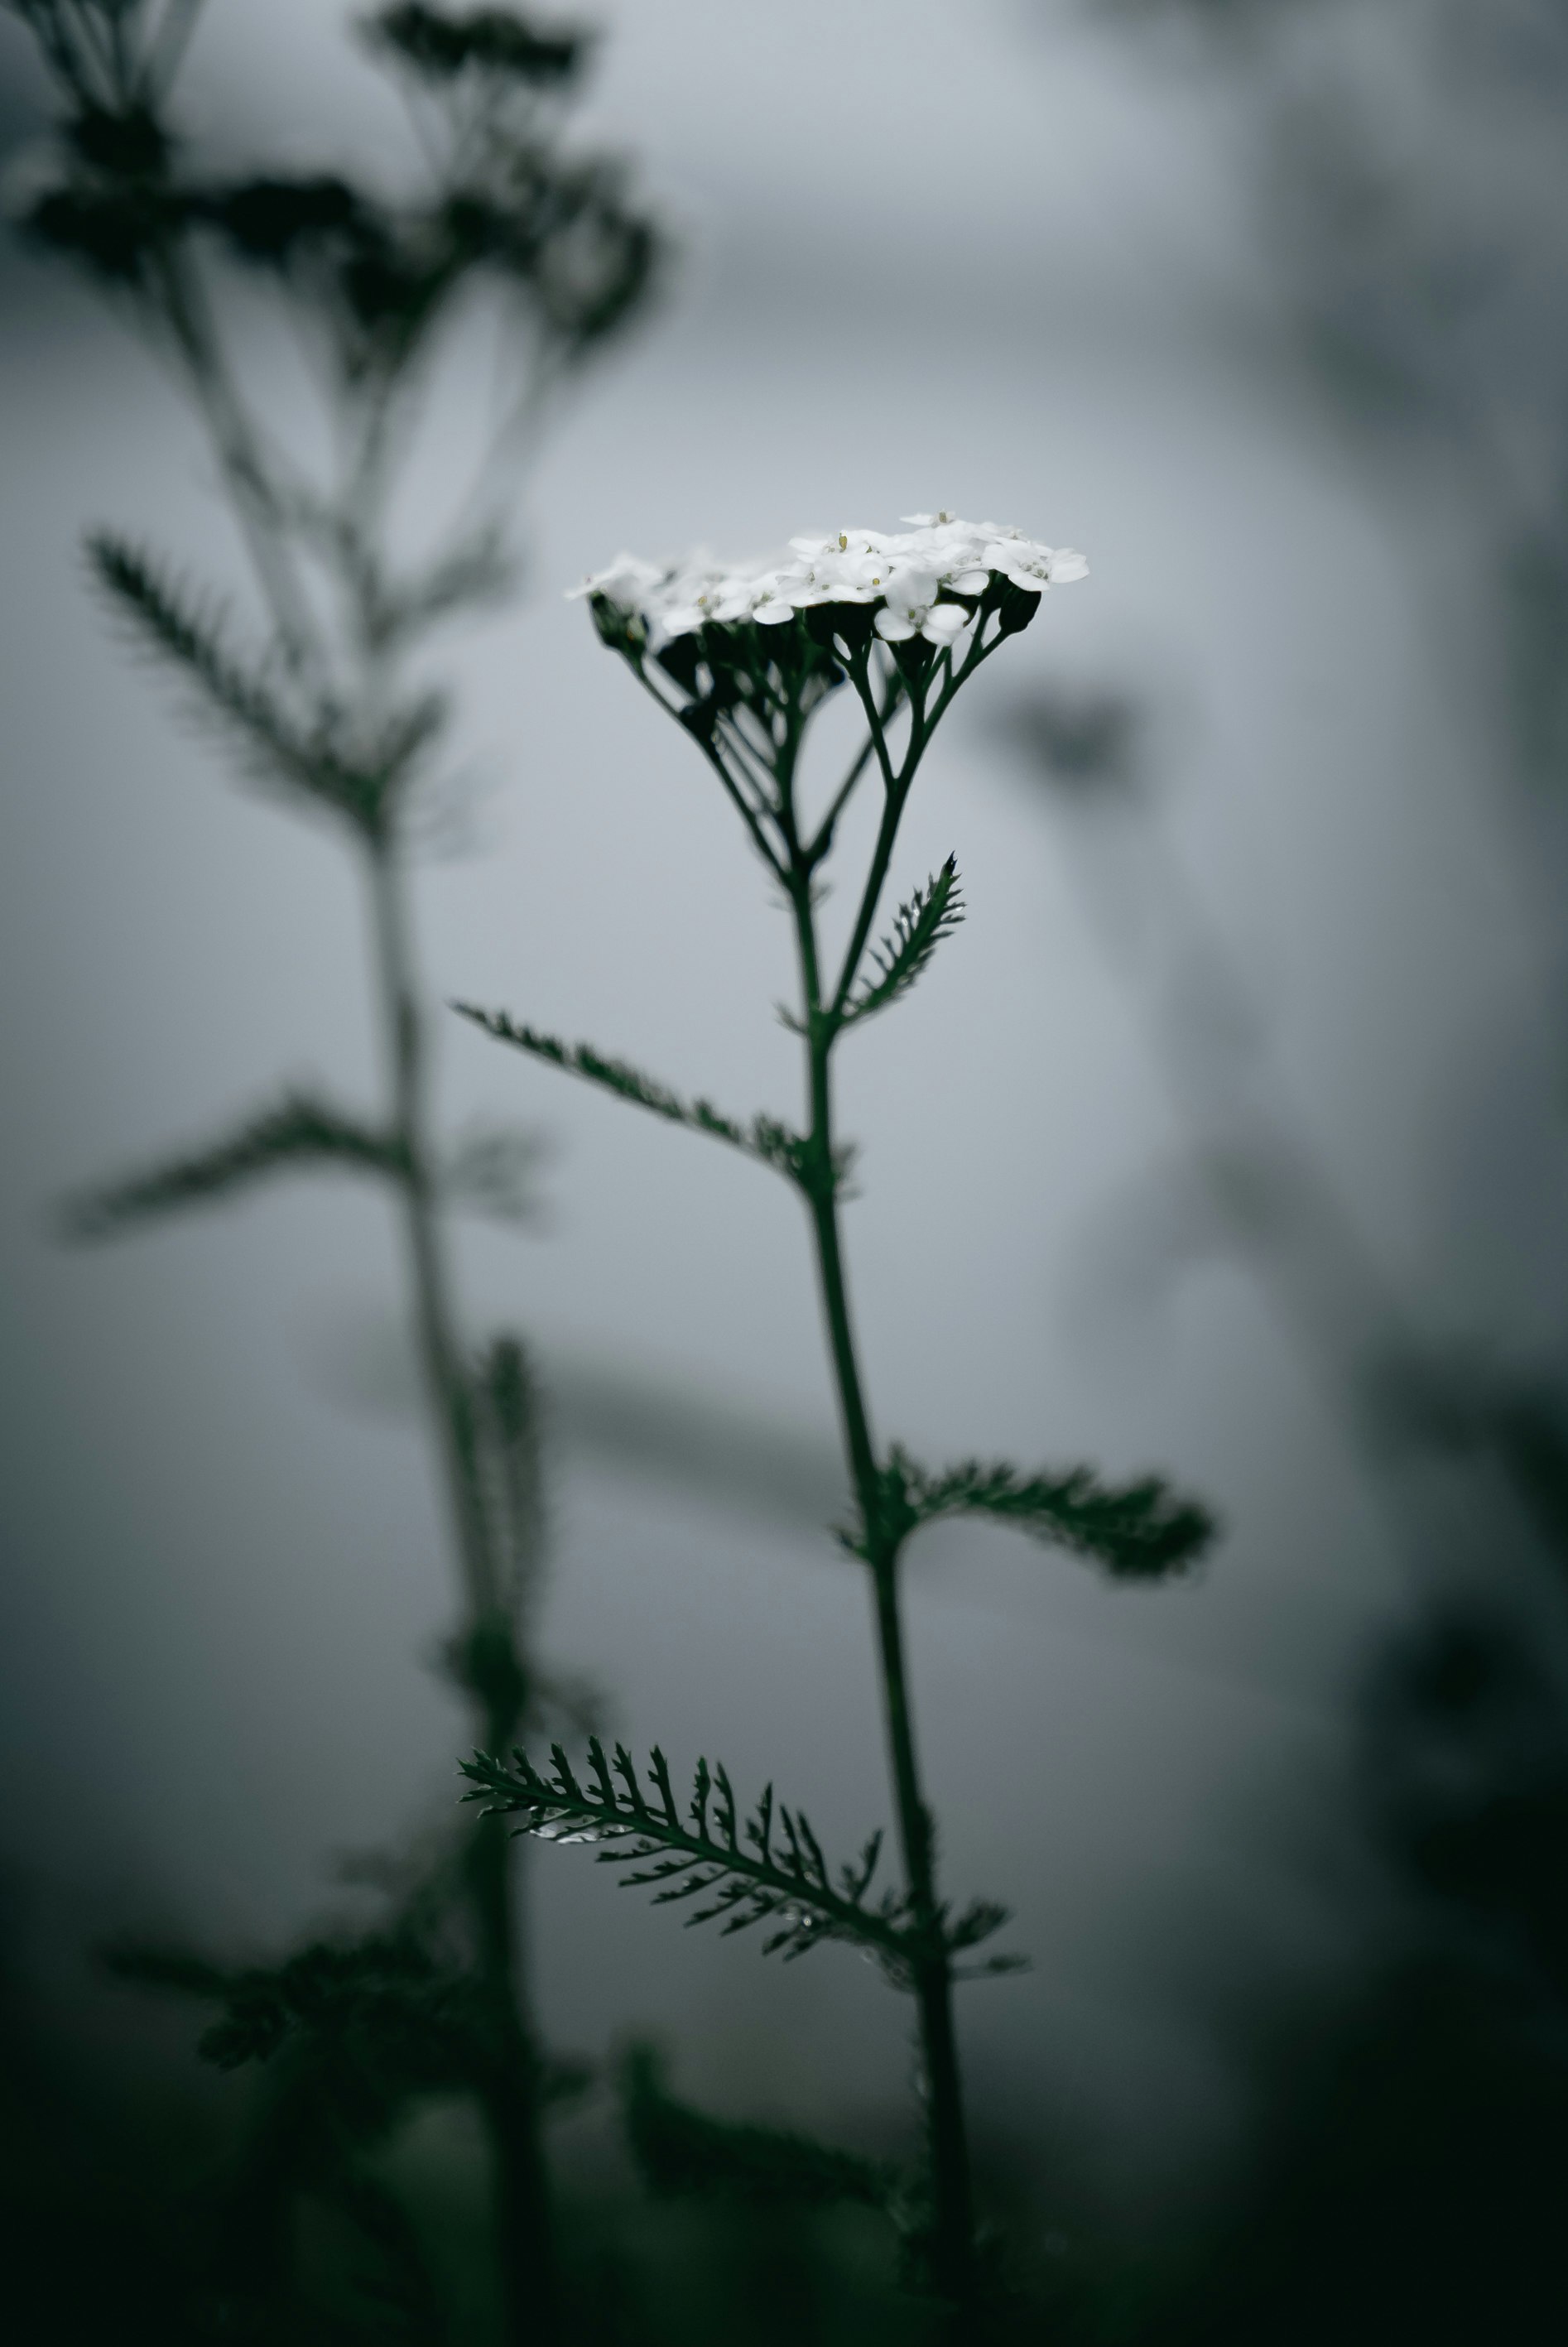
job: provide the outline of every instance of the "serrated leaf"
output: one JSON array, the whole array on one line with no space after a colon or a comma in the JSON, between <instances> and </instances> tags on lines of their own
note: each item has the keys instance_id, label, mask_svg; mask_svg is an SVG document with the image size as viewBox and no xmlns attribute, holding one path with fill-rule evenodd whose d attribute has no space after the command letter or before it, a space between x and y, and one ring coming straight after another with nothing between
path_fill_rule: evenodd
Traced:
<instances>
[{"instance_id":1,"label":"serrated leaf","mask_svg":"<svg viewBox=\"0 0 1568 2347\"><path fill-rule=\"evenodd\" d=\"M805 1142L779 1121L760 1113L744 1125L715 1109L706 1099L690 1100L622 1060L608 1057L588 1043L572 1044L512 1020L507 1014L459 1001L451 1008L493 1037L671 1122L722 1141L802 1184L805 1178Z\"/></svg>"},{"instance_id":2,"label":"serrated leaf","mask_svg":"<svg viewBox=\"0 0 1568 2347\"><path fill-rule=\"evenodd\" d=\"M182 1952L126 1946L109 1952L109 1967L121 1978L202 1998L223 2006L222 2016L204 2032L198 2047L202 2058L225 2070L268 2060L293 2037L352 2050L367 2083L373 2069L382 2074L385 2094L471 2084L485 2067L485 2044L480 1987L405 1936L370 1934L355 1942L313 1941L277 1964L230 1968Z\"/></svg>"},{"instance_id":3,"label":"serrated leaf","mask_svg":"<svg viewBox=\"0 0 1568 2347\"><path fill-rule=\"evenodd\" d=\"M964 916L955 857L949 856L939 871L897 909L890 936L872 948L875 972L847 1001L843 1016L845 1026L859 1021L893 1004L910 989L927 965L940 942L958 927Z\"/></svg>"},{"instance_id":4,"label":"serrated leaf","mask_svg":"<svg viewBox=\"0 0 1568 2347\"><path fill-rule=\"evenodd\" d=\"M390 1138L303 1094L291 1094L215 1143L68 1201L61 1217L67 1234L79 1238L101 1237L132 1224L188 1206L216 1202L274 1174L327 1165L396 1178L405 1171L402 1153Z\"/></svg>"},{"instance_id":5,"label":"serrated leaf","mask_svg":"<svg viewBox=\"0 0 1568 2347\"><path fill-rule=\"evenodd\" d=\"M1036 1539L1062 1546L1096 1562L1113 1578L1144 1582L1174 1576L1192 1568L1216 1535L1216 1519L1201 1503L1179 1496L1161 1477L1150 1475L1121 1486L1106 1485L1089 1467L1026 1475L1008 1463L968 1460L934 1476L896 1446L882 1474L882 1532L900 1542L920 1525L951 1516L982 1515L1010 1522ZM851 1535L846 1544L861 1550L864 1542Z\"/></svg>"},{"instance_id":6,"label":"serrated leaf","mask_svg":"<svg viewBox=\"0 0 1568 2347\"><path fill-rule=\"evenodd\" d=\"M143 646L170 664L194 691L197 712L218 723L254 778L326 805L370 834L379 830L387 797L443 726L446 703L429 693L393 712L372 739L355 741L341 712L323 703L306 723L290 707L266 667L241 658L228 644L223 610L215 599L193 597L142 551L108 533L89 538L87 554L98 580Z\"/></svg>"},{"instance_id":7,"label":"serrated leaf","mask_svg":"<svg viewBox=\"0 0 1568 2347\"><path fill-rule=\"evenodd\" d=\"M444 2347L449 2335L443 2294L430 2268L421 2233L396 2193L361 2166L338 2164L313 2178L314 2192L353 2227L372 2256L368 2271L360 2259L353 2261L354 2293L371 2315L376 2336L398 2342L398 2347ZM348 2336L363 2336L359 2321L354 2321Z\"/></svg>"},{"instance_id":8,"label":"serrated leaf","mask_svg":"<svg viewBox=\"0 0 1568 2347\"><path fill-rule=\"evenodd\" d=\"M622 2065L620 2082L624 2122L630 2148L648 2189L657 2198L699 2197L774 2206L821 2207L849 2202L886 2209L899 2188L896 2172L883 2164L813 2140L800 2133L718 2119L670 2095L654 2050L642 2045L630 2049Z\"/></svg>"},{"instance_id":9,"label":"serrated leaf","mask_svg":"<svg viewBox=\"0 0 1568 2347\"><path fill-rule=\"evenodd\" d=\"M475 1789L464 1798L518 1819L519 1830L547 1840L601 1844L600 1861L623 1869L622 1886L653 1887L657 1904L706 1895L710 1901L685 1918L692 1924L719 1920L727 1933L770 1922L764 1951L795 1958L828 1939L865 1947L900 1985L908 1985L914 1964L934 1953L934 1945L915 1929L907 1898L888 1891L876 1906L866 1903L880 1840L868 1843L859 1869L840 1870L836 1886L807 1819L772 1799L771 1788L746 1819L740 1817L725 1770L699 1761L686 1819L675 1807L662 1755L656 1750L645 1778L657 1798L651 1803L632 1756L619 1744L609 1757L596 1737L589 1741L588 1784L580 1782L559 1746L552 1747L553 1773L546 1777L519 1747L508 1764L481 1752L461 1766Z\"/></svg>"}]
</instances>

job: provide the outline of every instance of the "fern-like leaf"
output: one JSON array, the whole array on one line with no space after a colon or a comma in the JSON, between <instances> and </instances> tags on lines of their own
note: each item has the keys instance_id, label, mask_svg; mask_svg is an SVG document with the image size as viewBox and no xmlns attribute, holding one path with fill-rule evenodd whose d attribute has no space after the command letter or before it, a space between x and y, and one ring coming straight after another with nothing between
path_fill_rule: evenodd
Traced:
<instances>
[{"instance_id":1,"label":"fern-like leaf","mask_svg":"<svg viewBox=\"0 0 1568 2347\"><path fill-rule=\"evenodd\" d=\"M290 2039L303 2037L354 2050L365 2082L380 2073L380 2099L392 2100L398 2091L425 2092L468 2086L484 2074L487 2062L483 1992L473 1979L437 1962L429 1952L401 1935L372 1935L350 1943L316 1940L276 1965L228 1968L182 1952L125 1945L108 1952L108 1968L121 1979L188 1995L221 2007L220 2016L204 2032L198 2048L202 2058L225 2070L268 2060Z\"/></svg>"},{"instance_id":2,"label":"fern-like leaf","mask_svg":"<svg viewBox=\"0 0 1568 2347\"><path fill-rule=\"evenodd\" d=\"M797 1958L826 1939L848 1942L870 1952L898 1983L907 1986L925 1948L904 1896L887 1890L874 1905L867 1897L879 1858L881 1836L872 1837L857 1863L832 1873L806 1816L774 1801L771 1785L747 1818L741 1818L726 1771L699 1759L685 1811L677 1803L664 1755L654 1747L645 1778L622 1744L608 1755L597 1737L589 1741L589 1783L579 1782L560 1745L552 1746L553 1774L545 1777L518 1748L509 1764L480 1752L462 1767L475 1789L465 1797L518 1819L519 1830L550 1841L607 1844L599 1861L625 1869L622 1886L652 1887L656 1905L702 1899L688 1925L718 1920L727 1935L763 1922L771 1926L763 1951Z\"/></svg>"},{"instance_id":3,"label":"fern-like leaf","mask_svg":"<svg viewBox=\"0 0 1568 2347\"><path fill-rule=\"evenodd\" d=\"M939 943L958 927L965 914L955 858L950 856L938 872L897 909L890 935L872 949L874 971L847 1002L843 1015L845 1026L859 1021L893 1004L910 989L928 964Z\"/></svg>"},{"instance_id":4,"label":"fern-like leaf","mask_svg":"<svg viewBox=\"0 0 1568 2347\"><path fill-rule=\"evenodd\" d=\"M98 581L144 646L178 671L194 690L198 712L219 725L255 779L327 805L369 833L379 829L386 799L442 726L446 708L438 696L427 695L392 714L374 740L356 743L350 738L340 712L323 703L307 727L292 713L263 666L247 663L227 641L223 611L214 600L193 598L140 550L107 533L89 538L88 556Z\"/></svg>"},{"instance_id":5,"label":"fern-like leaf","mask_svg":"<svg viewBox=\"0 0 1568 2347\"><path fill-rule=\"evenodd\" d=\"M224 610L213 597L192 597L141 550L107 532L90 535L87 549L96 577L143 645L180 671L197 687L210 711L235 730L252 756L261 759L272 775L307 790L313 786L311 753L262 673L246 665L226 642Z\"/></svg>"},{"instance_id":6,"label":"fern-like leaf","mask_svg":"<svg viewBox=\"0 0 1568 2347\"><path fill-rule=\"evenodd\" d=\"M1060 1545L1098 1563L1112 1578L1142 1582L1171 1577L1193 1568L1215 1535L1216 1521L1204 1505L1175 1494L1161 1477L1146 1476L1123 1486L1108 1486L1088 1467L1026 1475L1007 1463L970 1460L934 1475L896 1446L882 1474L882 1533L900 1542L921 1524L958 1515L983 1515L1010 1522L1041 1542ZM845 1535L846 1545L861 1553L865 1544L859 1535Z\"/></svg>"},{"instance_id":7,"label":"fern-like leaf","mask_svg":"<svg viewBox=\"0 0 1568 2347\"><path fill-rule=\"evenodd\" d=\"M324 2205L336 2213L364 2247L352 2266L354 2296L368 2310L381 2337L397 2340L399 2347L444 2347L449 2336L443 2295L431 2268L424 2239L398 2195L364 2166L343 2162L317 2178L315 2188Z\"/></svg>"},{"instance_id":8,"label":"fern-like leaf","mask_svg":"<svg viewBox=\"0 0 1568 2347\"><path fill-rule=\"evenodd\" d=\"M127 1225L187 1206L214 1202L273 1174L324 1164L396 1178L405 1171L404 1155L392 1139L303 1094L291 1094L214 1143L85 1194L67 1204L61 1219L68 1235L82 1238L104 1236Z\"/></svg>"},{"instance_id":9,"label":"fern-like leaf","mask_svg":"<svg viewBox=\"0 0 1568 2347\"><path fill-rule=\"evenodd\" d=\"M653 2048L637 2045L625 2057L620 2080L626 2134L647 2188L657 2198L692 2197L738 2200L755 2205L819 2207L849 2201L886 2209L899 2192L899 2180L893 2168L790 2131L720 2120L670 2095Z\"/></svg>"},{"instance_id":10,"label":"fern-like leaf","mask_svg":"<svg viewBox=\"0 0 1568 2347\"><path fill-rule=\"evenodd\" d=\"M687 1100L670 1087L620 1060L607 1057L587 1043L571 1044L512 1020L505 1013L458 1001L451 1007L492 1037L611 1092L670 1122L712 1136L774 1168L799 1184L807 1179L806 1145L802 1137L778 1121L760 1113L744 1125L717 1110L706 1099Z\"/></svg>"}]
</instances>

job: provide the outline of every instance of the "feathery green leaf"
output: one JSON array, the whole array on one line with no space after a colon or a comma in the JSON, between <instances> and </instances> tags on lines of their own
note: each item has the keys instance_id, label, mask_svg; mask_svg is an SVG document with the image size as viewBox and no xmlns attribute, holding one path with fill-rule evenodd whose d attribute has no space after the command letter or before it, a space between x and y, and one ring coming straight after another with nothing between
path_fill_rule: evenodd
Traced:
<instances>
[{"instance_id":1,"label":"feathery green leaf","mask_svg":"<svg viewBox=\"0 0 1568 2347\"><path fill-rule=\"evenodd\" d=\"M897 912L890 936L871 949L875 970L845 1004L842 1021L846 1026L871 1016L894 1003L911 989L930 960L938 944L959 925L965 914L955 858L949 856L938 873L927 881Z\"/></svg>"},{"instance_id":2,"label":"feathery green leaf","mask_svg":"<svg viewBox=\"0 0 1568 2347\"><path fill-rule=\"evenodd\" d=\"M389 2096L393 2079L420 2091L470 2085L484 2073L487 2043L482 1992L476 1982L441 1964L411 1940L396 1933L348 1942L314 1941L277 1965L227 1968L185 1953L128 1945L109 1952L108 1967L121 1978L199 1997L224 2009L199 2042L201 2057L226 2070L269 2059L291 2038L302 2034L359 2054L361 2068L384 2074Z\"/></svg>"},{"instance_id":3,"label":"feathery green leaf","mask_svg":"<svg viewBox=\"0 0 1568 2347\"><path fill-rule=\"evenodd\" d=\"M720 2120L670 2095L653 2048L641 2045L631 2047L622 2065L620 2082L623 2116L630 2146L646 2186L656 2198L706 2197L778 2206L819 2207L849 2201L885 2209L899 2191L898 2178L891 2168L790 2131Z\"/></svg>"},{"instance_id":4,"label":"feathery green leaf","mask_svg":"<svg viewBox=\"0 0 1568 2347\"><path fill-rule=\"evenodd\" d=\"M451 1007L491 1036L646 1109L667 1121L708 1134L776 1169L799 1184L805 1179L805 1144L802 1137L776 1120L760 1113L744 1125L718 1111L706 1099L689 1100L621 1060L608 1058L588 1043L569 1044L510 1019L508 1015L457 1001Z\"/></svg>"},{"instance_id":5,"label":"feathery green leaf","mask_svg":"<svg viewBox=\"0 0 1568 2347\"><path fill-rule=\"evenodd\" d=\"M968 1461L934 1475L896 1445L881 1476L881 1532L900 1542L921 1524L957 1515L984 1515L1010 1522L1040 1541L1058 1544L1099 1563L1113 1579L1148 1581L1174 1576L1194 1566L1217 1532L1216 1521L1205 1507L1173 1492L1161 1477L1148 1476L1122 1486L1106 1486L1089 1467L1026 1475L1005 1462ZM855 1534L845 1544L862 1553L865 1542Z\"/></svg>"},{"instance_id":6,"label":"feathery green leaf","mask_svg":"<svg viewBox=\"0 0 1568 2347\"><path fill-rule=\"evenodd\" d=\"M509 1764L480 1752L462 1767L476 1789L465 1797L519 1819L519 1830L547 1840L610 1844L599 1853L600 1862L625 1868L623 1886L653 1886L655 1904L698 1897L706 1902L686 1919L690 1925L717 1920L727 1935L764 1922L772 1926L763 1951L796 1958L826 1939L845 1941L866 1948L901 1985L925 1950L904 1896L887 1890L875 1906L866 1903L881 1840L869 1843L858 1867L843 1869L836 1885L806 1817L774 1802L770 1786L748 1819L741 1819L725 1770L699 1760L685 1819L676 1805L663 1756L655 1749L646 1779L657 1798L651 1803L631 1755L619 1743L610 1757L596 1737L589 1740L589 1787L579 1782L560 1746L552 1747L553 1775L542 1775L519 1747Z\"/></svg>"},{"instance_id":7,"label":"feathery green leaf","mask_svg":"<svg viewBox=\"0 0 1568 2347\"><path fill-rule=\"evenodd\" d=\"M83 1238L107 1235L128 1225L189 1205L216 1201L270 1174L317 1165L336 1166L395 1177L405 1172L405 1159L394 1140L303 1094L292 1094L211 1145L86 1194L67 1204L62 1218L68 1235Z\"/></svg>"},{"instance_id":8,"label":"feathery green leaf","mask_svg":"<svg viewBox=\"0 0 1568 2347\"><path fill-rule=\"evenodd\" d=\"M175 668L195 690L198 711L220 724L256 779L327 805L373 835L380 829L388 798L445 723L445 705L438 695L425 695L392 713L371 740L354 742L342 712L323 703L306 726L292 712L265 668L248 665L226 642L222 608L212 600L192 599L141 551L106 533L88 539L89 558L97 578L147 648Z\"/></svg>"}]
</instances>

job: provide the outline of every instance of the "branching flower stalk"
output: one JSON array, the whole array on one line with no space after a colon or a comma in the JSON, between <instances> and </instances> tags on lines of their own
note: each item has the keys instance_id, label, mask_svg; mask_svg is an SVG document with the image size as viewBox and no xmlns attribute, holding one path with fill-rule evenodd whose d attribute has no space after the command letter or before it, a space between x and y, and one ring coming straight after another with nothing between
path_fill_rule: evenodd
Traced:
<instances>
[{"instance_id":1,"label":"branching flower stalk","mask_svg":"<svg viewBox=\"0 0 1568 2347\"><path fill-rule=\"evenodd\" d=\"M1108 1490L1087 1469L1030 1475L976 1460L934 1474L877 1438L859 1354L846 1276L840 1214L850 1155L835 1127L835 1054L846 1033L907 996L963 912L952 858L900 906L882 943L873 945L906 805L933 734L962 687L1036 612L1046 589L1085 575L1081 556L944 514L913 517L903 533L856 530L792 541L791 558L773 566L722 570L702 559L663 567L624 556L584 586L600 638L699 744L790 911L798 973L799 1004L786 1018L802 1042L806 1116L799 1132L764 1116L743 1123L584 1045L569 1046L497 1013L458 1005L500 1040L760 1159L787 1177L804 1202L855 1513L838 1537L867 1570L903 1888L867 1903L879 1844L835 1879L805 1819L764 1798L741 1833L726 1778L720 1832L710 1829L706 1762L683 1815L657 1750L643 1785L629 1754L590 1748L590 1783L579 1783L560 1747L547 1778L519 1750L509 1764L483 1754L468 1767L479 1797L513 1811L536 1836L609 1842L600 1855L667 1900L708 1896L693 1920L724 1917L726 1930L771 1921L769 1945L794 1956L826 1937L856 1941L916 2002L925 2093L926 2161L907 2198L928 2284L951 2305L972 2304L978 2291L977 2223L952 1990L967 1972L1012 1969L1005 1956L972 1968L959 1959L1006 1919L989 1901L955 1914L939 1882L937 1836L914 1718L899 1585L904 1548L920 1524L959 1513L997 1517L1087 1556L1114 1576L1152 1580L1191 1565L1213 1532L1207 1513L1153 1478ZM880 794L880 818L843 948L831 950L819 921L822 884L845 807L869 774ZM838 786L812 812L801 767L812 714L847 685L863 709L866 738Z\"/></svg>"},{"instance_id":2,"label":"branching flower stalk","mask_svg":"<svg viewBox=\"0 0 1568 2347\"><path fill-rule=\"evenodd\" d=\"M96 576L138 646L174 671L192 709L265 791L333 821L355 852L367 883L374 988L384 1033L389 1099L374 1120L294 1093L214 1144L77 1202L76 1228L99 1233L302 1167L366 1173L391 1190L401 1218L417 1351L464 1599L449 1660L486 1743L499 1749L548 1707L548 1686L531 1653L528 1607L540 1564L535 1429L526 1359L511 1337L476 1356L461 1332L443 1222L449 1204L522 1211L527 1144L493 1135L455 1154L437 1139L428 1015L419 975L409 875L428 821L447 701L417 673L428 638L450 616L502 598L514 570L500 518L511 475L548 404L644 302L659 247L611 163L563 149L560 115L589 46L574 28L538 28L513 9L382 5L359 28L407 98L425 159L422 186L395 199L331 174L270 173L235 180L197 169L171 128L168 105L200 0L8 0L34 34L61 100L58 168L23 223L35 243L69 259L113 298L167 365L203 425L265 616L260 645L240 649L218 600L189 591L162 559L104 534L89 544ZM465 1862L486 2052L470 2065L489 2122L507 2337L548 2342L558 2329L549 2209L540 2136L544 2064L529 2007L516 1886L504 1829L477 1819ZM470 478L456 490L443 534L411 560L395 550L391 516L431 374L478 300L502 336L506 393ZM223 289L237 272L264 281L324 386L337 469L315 478L265 426L224 323Z\"/></svg>"}]
</instances>

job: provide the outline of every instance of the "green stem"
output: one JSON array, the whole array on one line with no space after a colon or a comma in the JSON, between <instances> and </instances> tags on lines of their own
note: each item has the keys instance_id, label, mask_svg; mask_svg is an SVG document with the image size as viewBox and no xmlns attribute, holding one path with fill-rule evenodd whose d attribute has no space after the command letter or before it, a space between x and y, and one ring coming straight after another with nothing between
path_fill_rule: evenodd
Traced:
<instances>
[{"instance_id":1,"label":"green stem","mask_svg":"<svg viewBox=\"0 0 1568 2347\"><path fill-rule=\"evenodd\" d=\"M371 855L372 906L377 981L385 1020L394 1097L393 1127L405 1169L402 1190L418 1353L430 1414L437 1431L454 1544L463 1570L471 1640L499 1630L507 1639L515 1670L500 1676L502 1685L524 1686L522 1664L487 1523L473 1389L458 1343L439 1225L427 1107L428 1052L415 975L404 876L395 847L382 842ZM496 2233L508 2347L550 2347L560 2335L550 2198L543 2147L539 2065L522 1964L518 1888L504 1820L483 1817L477 1824L465 1862L488 2010L493 2055L480 2092L493 2149ZM487 1749L505 1750L518 1728L518 1700L498 1692L487 1698L476 1687Z\"/></svg>"},{"instance_id":2,"label":"green stem","mask_svg":"<svg viewBox=\"0 0 1568 2347\"><path fill-rule=\"evenodd\" d=\"M492 2208L506 2347L558 2347L562 2330L550 2182L544 2149L541 2065L530 2021L531 2001L525 1966L520 1870L515 1860L516 1843L501 1816L478 1819L466 1851L466 1870L492 2030L492 2055L478 2090L493 2156Z\"/></svg>"},{"instance_id":3,"label":"green stem","mask_svg":"<svg viewBox=\"0 0 1568 2347\"><path fill-rule=\"evenodd\" d=\"M277 493L261 456L257 433L231 376L196 274L173 250L162 254L157 287L162 319L216 455L250 558L292 676L321 682L322 665L308 601L300 584L277 516Z\"/></svg>"},{"instance_id":4,"label":"green stem","mask_svg":"<svg viewBox=\"0 0 1568 2347\"><path fill-rule=\"evenodd\" d=\"M379 842L371 852L371 904L376 979L384 1026L393 1095L392 1133L405 1170L401 1185L405 1239L410 1271L418 1358L432 1419L438 1429L446 1500L470 1613L480 1620L493 1615L497 1596L482 1502L478 1437L472 1391L456 1331L437 1215L436 1175L428 1133L426 1041L413 969L412 943L403 871L395 846Z\"/></svg>"},{"instance_id":5,"label":"green stem","mask_svg":"<svg viewBox=\"0 0 1568 2347\"><path fill-rule=\"evenodd\" d=\"M741 817L759 854L781 883L785 877L784 866L764 833L759 816L728 770L712 740L693 735ZM643 661L632 661L632 671L653 701L667 714L679 714L650 676Z\"/></svg>"},{"instance_id":6,"label":"green stem","mask_svg":"<svg viewBox=\"0 0 1568 2347\"><path fill-rule=\"evenodd\" d=\"M865 949L890 864L897 832L914 776L932 728L926 723L923 689L910 690L910 733L901 766L895 772L882 716L873 694L864 655L851 672L866 714L883 779L884 809L871 863L831 1008L831 1018L836 1026L847 1003Z\"/></svg>"},{"instance_id":7,"label":"green stem","mask_svg":"<svg viewBox=\"0 0 1568 2347\"><path fill-rule=\"evenodd\" d=\"M886 726L891 723L905 691L900 678L895 669L874 727L868 730L867 737L850 766L824 818L806 850L806 861L814 870L832 850L838 821L867 765L876 753L879 740L885 742Z\"/></svg>"},{"instance_id":8,"label":"green stem","mask_svg":"<svg viewBox=\"0 0 1568 2347\"><path fill-rule=\"evenodd\" d=\"M204 0L169 0L146 57L142 96L153 105L159 103L172 83L196 25Z\"/></svg>"},{"instance_id":9,"label":"green stem","mask_svg":"<svg viewBox=\"0 0 1568 2347\"><path fill-rule=\"evenodd\" d=\"M846 1457L859 1511L872 1583L884 1715L902 1858L916 1923L929 1950L917 1967L915 1986L925 2084L932 2211L930 2247L933 2281L939 2294L960 2306L975 2295L974 2214L967 2128L952 2005L952 1966L938 1940L940 1909L931 1814L923 1792L907 1668L899 1595L897 1541L884 1529L880 1479L850 1310L839 1221L838 1186L835 1170L830 1059L836 1030L821 1005L818 950L808 868L798 858L791 887L804 1006L808 1059L811 1174L807 1190L822 1301Z\"/></svg>"}]
</instances>

